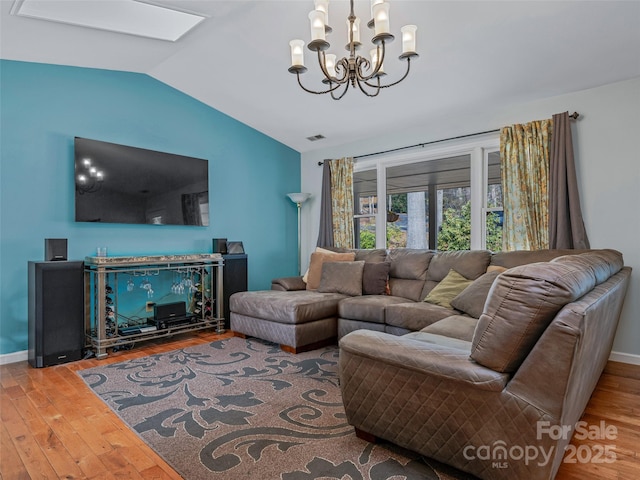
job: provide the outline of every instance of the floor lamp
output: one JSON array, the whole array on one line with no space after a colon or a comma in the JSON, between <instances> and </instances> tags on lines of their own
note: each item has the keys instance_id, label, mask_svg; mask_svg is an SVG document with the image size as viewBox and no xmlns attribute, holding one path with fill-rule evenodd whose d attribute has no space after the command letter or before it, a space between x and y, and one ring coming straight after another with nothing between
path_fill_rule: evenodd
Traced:
<instances>
[{"instance_id":1,"label":"floor lamp","mask_svg":"<svg viewBox=\"0 0 640 480\"><path fill-rule=\"evenodd\" d=\"M298 245L298 275L301 275L301 204L307 200L311 195L310 193L288 193L287 195L297 206Z\"/></svg>"}]
</instances>

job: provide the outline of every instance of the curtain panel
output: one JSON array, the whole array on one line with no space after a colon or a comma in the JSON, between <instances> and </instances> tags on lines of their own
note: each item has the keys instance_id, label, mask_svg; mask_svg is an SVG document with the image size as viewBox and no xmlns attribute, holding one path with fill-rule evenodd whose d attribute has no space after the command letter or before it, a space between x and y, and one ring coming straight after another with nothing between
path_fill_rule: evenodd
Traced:
<instances>
[{"instance_id":1,"label":"curtain panel","mask_svg":"<svg viewBox=\"0 0 640 480\"><path fill-rule=\"evenodd\" d=\"M504 251L519 250L549 249L549 195L548 191L549 179L549 152L550 138L553 121L549 119L508 126L501 129L500 142L504 215L503 234L503 247Z\"/></svg>"},{"instance_id":2,"label":"curtain panel","mask_svg":"<svg viewBox=\"0 0 640 480\"><path fill-rule=\"evenodd\" d=\"M568 112L553 115L553 132L551 142L549 202L549 248L558 249L589 249L590 245L584 224L581 210L574 156L570 120Z\"/></svg>"},{"instance_id":3,"label":"curtain panel","mask_svg":"<svg viewBox=\"0 0 640 480\"><path fill-rule=\"evenodd\" d=\"M341 248L354 248L355 242L353 216L354 212L353 199L353 157L348 157L330 161L331 169L331 200L334 247Z\"/></svg>"},{"instance_id":4,"label":"curtain panel","mask_svg":"<svg viewBox=\"0 0 640 480\"><path fill-rule=\"evenodd\" d=\"M333 228L332 199L331 201L331 160L325 160L323 166L320 211L320 218L319 233L317 243L317 247L325 248L334 247Z\"/></svg>"}]
</instances>

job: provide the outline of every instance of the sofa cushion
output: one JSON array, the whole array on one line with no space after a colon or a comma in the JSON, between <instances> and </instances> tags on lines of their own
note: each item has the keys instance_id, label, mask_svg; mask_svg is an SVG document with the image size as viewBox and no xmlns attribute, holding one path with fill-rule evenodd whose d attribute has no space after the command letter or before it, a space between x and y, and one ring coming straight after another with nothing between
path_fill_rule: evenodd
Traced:
<instances>
[{"instance_id":1,"label":"sofa cushion","mask_svg":"<svg viewBox=\"0 0 640 480\"><path fill-rule=\"evenodd\" d=\"M338 314L339 318L369 322L380 323L385 323L385 308L390 305L407 302L406 298L383 295L369 295L357 297L347 297L338 304Z\"/></svg>"},{"instance_id":2,"label":"sofa cushion","mask_svg":"<svg viewBox=\"0 0 640 480\"><path fill-rule=\"evenodd\" d=\"M470 285L473 281L466 278L459 273L452 269L451 269L445 278L435 287L431 290L424 300L426 302L452 309L451 302L455 297Z\"/></svg>"},{"instance_id":3,"label":"sofa cushion","mask_svg":"<svg viewBox=\"0 0 640 480\"><path fill-rule=\"evenodd\" d=\"M478 320L469 316L461 315L452 315L436 322L420 330L423 332L445 336L471 342L473 338L474 333Z\"/></svg>"},{"instance_id":4,"label":"sofa cushion","mask_svg":"<svg viewBox=\"0 0 640 480\"><path fill-rule=\"evenodd\" d=\"M364 264L362 284L362 295L385 295L388 282L390 267L390 262L380 262L376 263L368 262Z\"/></svg>"},{"instance_id":5,"label":"sofa cushion","mask_svg":"<svg viewBox=\"0 0 640 480\"><path fill-rule=\"evenodd\" d=\"M442 319L455 314L453 310L440 306L429 303L421 302L406 302L406 299L403 303L388 305L385 310L385 323L391 326L403 328L410 331L418 331L427 326Z\"/></svg>"},{"instance_id":6,"label":"sofa cushion","mask_svg":"<svg viewBox=\"0 0 640 480\"><path fill-rule=\"evenodd\" d=\"M485 273L491 259L491 253L487 250L471 250L467 251L446 251L435 254L430 262L426 280L422 294L421 299L425 298L433 288L446 277L451 269L453 269L467 279L474 280Z\"/></svg>"},{"instance_id":7,"label":"sofa cushion","mask_svg":"<svg viewBox=\"0 0 640 480\"><path fill-rule=\"evenodd\" d=\"M409 339L427 343L439 345L445 347L452 348L469 352L471 348L471 342L444 335L430 333L423 331L415 332L409 333L403 336Z\"/></svg>"},{"instance_id":8,"label":"sofa cushion","mask_svg":"<svg viewBox=\"0 0 640 480\"><path fill-rule=\"evenodd\" d=\"M410 249L394 249L389 252L388 257L391 264L389 283L390 291L390 295L405 298L414 301L421 301L424 297L422 293L427 275L427 271L434 252L430 250Z\"/></svg>"},{"instance_id":9,"label":"sofa cushion","mask_svg":"<svg viewBox=\"0 0 640 480\"><path fill-rule=\"evenodd\" d=\"M318 286L319 286L322 274L322 264L326 261L337 262L354 261L355 257L355 253L335 253L313 252L311 256L306 286L307 290L317 290Z\"/></svg>"},{"instance_id":10,"label":"sofa cushion","mask_svg":"<svg viewBox=\"0 0 640 480\"><path fill-rule=\"evenodd\" d=\"M343 262L337 262L325 261L322 265L322 273L320 283L317 291L323 293L340 293L351 296L358 296L362 295L363 285L363 270L365 263L364 261Z\"/></svg>"},{"instance_id":11,"label":"sofa cushion","mask_svg":"<svg viewBox=\"0 0 640 480\"><path fill-rule=\"evenodd\" d=\"M242 315L287 324L299 324L337 316L339 301L348 297L342 294L334 293L323 293L308 290L290 291L265 290L261 291L238 292L231 295L229 302L230 311Z\"/></svg>"},{"instance_id":12,"label":"sofa cushion","mask_svg":"<svg viewBox=\"0 0 640 480\"><path fill-rule=\"evenodd\" d=\"M315 252L330 254L337 253L335 251L327 249L320 247L316 247ZM306 287L306 284L308 280L309 268L307 268L307 269L303 276L302 275L302 279L304 282Z\"/></svg>"},{"instance_id":13,"label":"sofa cushion","mask_svg":"<svg viewBox=\"0 0 640 480\"><path fill-rule=\"evenodd\" d=\"M491 257L490 266L499 266L507 268L512 268L516 266L540 262L547 262L559 256L579 254L587 252L589 250L561 249L544 249L540 250L524 250L501 252L494 253Z\"/></svg>"},{"instance_id":14,"label":"sofa cushion","mask_svg":"<svg viewBox=\"0 0 640 480\"><path fill-rule=\"evenodd\" d=\"M501 272L497 271L492 271L484 274L475 280L450 301L451 306L457 310L461 311L477 319L482 314L489 291L496 278Z\"/></svg>"},{"instance_id":15,"label":"sofa cushion","mask_svg":"<svg viewBox=\"0 0 640 480\"><path fill-rule=\"evenodd\" d=\"M487 300L484 313L480 317L472 342L471 358L480 364L499 372L512 373L517 369L559 310L566 304L577 299L593 288L596 283L596 277L592 269L578 263L557 261L535 263L509 269L497 277Z\"/></svg>"}]
</instances>

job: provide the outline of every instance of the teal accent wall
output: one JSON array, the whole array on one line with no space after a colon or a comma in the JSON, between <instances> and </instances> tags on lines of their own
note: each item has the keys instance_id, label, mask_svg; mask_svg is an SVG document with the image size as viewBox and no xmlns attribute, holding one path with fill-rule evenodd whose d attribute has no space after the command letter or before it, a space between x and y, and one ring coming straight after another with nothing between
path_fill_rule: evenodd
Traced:
<instances>
[{"instance_id":1,"label":"teal accent wall","mask_svg":"<svg viewBox=\"0 0 640 480\"><path fill-rule=\"evenodd\" d=\"M27 261L44 259L44 238L67 238L69 259L76 260L95 254L96 246L107 246L109 255L212 252L212 237L242 241L249 256L249 290L269 289L272 277L295 275L297 271L297 213L295 205L286 197L286 193L300 190L300 153L167 85L143 74L2 60L0 69L0 354L27 350ZM75 223L74 218L74 168L73 141L77 136L200 158L209 159L210 227Z\"/></svg>"}]
</instances>

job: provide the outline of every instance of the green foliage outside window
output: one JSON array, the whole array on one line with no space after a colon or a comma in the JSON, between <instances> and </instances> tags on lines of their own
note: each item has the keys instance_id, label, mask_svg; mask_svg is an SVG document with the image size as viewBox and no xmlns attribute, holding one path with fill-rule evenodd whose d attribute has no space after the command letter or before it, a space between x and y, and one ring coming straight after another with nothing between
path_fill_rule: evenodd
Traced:
<instances>
[{"instance_id":1,"label":"green foliage outside window","mask_svg":"<svg viewBox=\"0 0 640 480\"><path fill-rule=\"evenodd\" d=\"M458 210L451 208L445 210L443 214L443 221L438 235L437 250L470 250L471 216L471 206L469 201ZM493 212L487 213L486 249L493 251L502 251L502 228L499 224L499 216Z\"/></svg>"}]
</instances>

